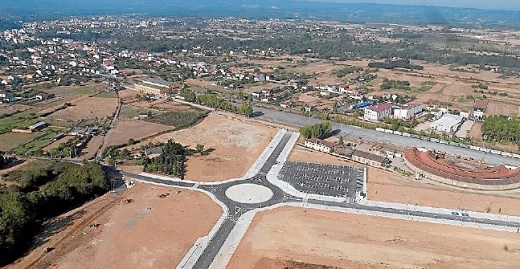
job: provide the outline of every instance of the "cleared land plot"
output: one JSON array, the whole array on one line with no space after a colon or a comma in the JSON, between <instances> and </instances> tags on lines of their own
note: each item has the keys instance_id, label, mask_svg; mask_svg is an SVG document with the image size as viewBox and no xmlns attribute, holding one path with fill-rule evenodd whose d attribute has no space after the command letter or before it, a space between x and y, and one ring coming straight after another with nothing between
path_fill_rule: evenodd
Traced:
<instances>
[{"instance_id":1,"label":"cleared land plot","mask_svg":"<svg viewBox=\"0 0 520 269\"><path fill-rule=\"evenodd\" d=\"M298 145L293 148L288 158L288 161L301 162L307 162L327 164L334 165L350 166L357 167L364 167L361 165L353 162L347 161L337 157L324 153L313 151L302 146Z\"/></svg>"},{"instance_id":2,"label":"cleared land plot","mask_svg":"<svg viewBox=\"0 0 520 269\"><path fill-rule=\"evenodd\" d=\"M497 213L512 215L520 215L520 196L498 196L498 194L476 193L451 189L447 187L429 184L409 178L378 170L370 167L368 170L367 196L369 200L400 203L425 206L466 210L471 211Z\"/></svg>"},{"instance_id":3,"label":"cleared land plot","mask_svg":"<svg viewBox=\"0 0 520 269\"><path fill-rule=\"evenodd\" d=\"M193 148L198 144L203 144L206 150L210 151L209 155L197 156L190 156L186 164L187 168L186 179L200 181L210 182L242 177L250 168L275 134L276 130L257 123L252 123L210 114L200 123L194 127L160 135L151 139L144 140L144 141L128 148L138 148L151 142L166 142L170 139L182 144Z\"/></svg>"},{"instance_id":4,"label":"cleared land plot","mask_svg":"<svg viewBox=\"0 0 520 269\"><path fill-rule=\"evenodd\" d=\"M82 150L82 153L81 158L85 159L89 159L95 156L96 153L102 145L103 143L103 136L95 136L89 141L86 148Z\"/></svg>"},{"instance_id":5,"label":"cleared land plot","mask_svg":"<svg viewBox=\"0 0 520 269\"><path fill-rule=\"evenodd\" d=\"M517 268L520 263L520 257L517 253L520 249L520 234L484 230L454 226L385 218L289 207L284 207L257 214L233 256L227 268L284 268L287 260L353 269L408 268ZM302 266L297 268L323 268Z\"/></svg>"},{"instance_id":6,"label":"cleared land plot","mask_svg":"<svg viewBox=\"0 0 520 269\"><path fill-rule=\"evenodd\" d=\"M75 216L72 223L65 227L64 231L50 237L49 242L34 251L20 263L9 268L26 268L28 261L36 255L42 255L44 247L55 246L55 250L45 256L42 262L48 262L60 268L167 268L177 265L199 237L207 235L220 216L222 209L208 197L200 192L170 188L138 183L137 185L120 196L109 194L97 199L78 210L67 213L61 217ZM100 210L99 204L105 204L111 200L116 201L112 206ZM61 244L54 245L60 236L66 238ZM97 228L88 228L90 223L99 224ZM126 199L133 199L130 203L125 202ZM93 214L99 216L89 219Z\"/></svg>"},{"instance_id":7,"label":"cleared land plot","mask_svg":"<svg viewBox=\"0 0 520 269\"><path fill-rule=\"evenodd\" d=\"M14 133L8 132L10 133L0 134L0 151L10 151L17 148L21 145L28 143L37 137L39 137L37 133L24 134L26 133Z\"/></svg>"},{"instance_id":8,"label":"cleared land plot","mask_svg":"<svg viewBox=\"0 0 520 269\"><path fill-rule=\"evenodd\" d=\"M77 121L83 119L101 119L106 118L112 116L116 109L119 101L115 98L109 98L91 97L85 99L78 102L73 106L56 112L48 116L49 118L54 119L59 119L69 121Z\"/></svg>"},{"instance_id":9,"label":"cleared land plot","mask_svg":"<svg viewBox=\"0 0 520 269\"><path fill-rule=\"evenodd\" d=\"M52 149L57 148L62 144L65 143L74 138L75 137L70 136L66 136L62 138L57 140L43 148L42 149L44 152L49 151Z\"/></svg>"},{"instance_id":10,"label":"cleared land plot","mask_svg":"<svg viewBox=\"0 0 520 269\"><path fill-rule=\"evenodd\" d=\"M519 105L515 105L498 102L492 101L487 105L486 115L501 115L512 116L516 116L520 115L520 107Z\"/></svg>"},{"instance_id":11,"label":"cleared land plot","mask_svg":"<svg viewBox=\"0 0 520 269\"><path fill-rule=\"evenodd\" d=\"M108 141L108 145L115 145L120 144L127 143L130 138L137 141L142 139L164 131L169 130L174 128L169 126L153 123L141 120L117 120L110 134Z\"/></svg>"},{"instance_id":12,"label":"cleared land plot","mask_svg":"<svg viewBox=\"0 0 520 269\"><path fill-rule=\"evenodd\" d=\"M67 97L65 96L84 95L92 95L96 94L100 92L105 88L107 87L106 84L98 84L92 83L84 86L65 86L53 87L55 88L45 90L45 92L54 94L58 96L62 96Z\"/></svg>"}]
</instances>

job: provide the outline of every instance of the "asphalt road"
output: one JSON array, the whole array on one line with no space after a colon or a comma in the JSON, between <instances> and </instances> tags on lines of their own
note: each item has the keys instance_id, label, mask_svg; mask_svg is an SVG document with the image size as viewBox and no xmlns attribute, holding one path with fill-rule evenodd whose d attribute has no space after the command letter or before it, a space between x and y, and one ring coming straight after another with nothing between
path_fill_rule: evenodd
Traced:
<instances>
[{"instance_id":1,"label":"asphalt road","mask_svg":"<svg viewBox=\"0 0 520 269\"><path fill-rule=\"evenodd\" d=\"M502 156L494 154L477 151L467 148L462 148L449 145L431 142L409 137L405 137L386 133L378 132L374 130L366 129L355 126L333 123L332 128L341 130L341 135L360 137L364 139L381 143L388 143L406 147L420 147L439 150L451 154L457 154L478 159L483 159L489 164L503 164L515 166L520 166L520 159ZM297 127L307 124L314 124L322 122L321 120L281 111L258 107L254 107L254 112L259 111L264 114L256 117L261 120L274 122Z\"/></svg>"}]
</instances>

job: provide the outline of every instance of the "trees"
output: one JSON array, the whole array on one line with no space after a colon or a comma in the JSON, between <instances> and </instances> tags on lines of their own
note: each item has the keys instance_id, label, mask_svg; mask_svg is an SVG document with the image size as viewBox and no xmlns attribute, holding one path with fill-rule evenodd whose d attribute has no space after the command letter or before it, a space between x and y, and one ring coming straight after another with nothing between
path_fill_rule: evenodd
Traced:
<instances>
[{"instance_id":1,"label":"trees","mask_svg":"<svg viewBox=\"0 0 520 269\"><path fill-rule=\"evenodd\" d=\"M190 89L188 88L184 88L180 90L180 94L186 101L191 102L195 102L196 100L196 96L194 92Z\"/></svg>"},{"instance_id":2,"label":"trees","mask_svg":"<svg viewBox=\"0 0 520 269\"><path fill-rule=\"evenodd\" d=\"M253 109L251 105L252 104L247 103L243 103L237 108L237 112L248 117L251 117L253 113Z\"/></svg>"},{"instance_id":3,"label":"trees","mask_svg":"<svg viewBox=\"0 0 520 269\"><path fill-rule=\"evenodd\" d=\"M520 142L520 119L509 119L499 116L492 116L486 118L483 124L482 129L483 136L487 136L488 140L503 142L512 142L510 143Z\"/></svg>"},{"instance_id":4,"label":"trees","mask_svg":"<svg viewBox=\"0 0 520 269\"><path fill-rule=\"evenodd\" d=\"M324 138L331 133L332 129L330 122L324 122L319 124L311 125L304 125L304 126L300 128L300 132L304 137L308 139L311 138L318 138L322 139Z\"/></svg>"},{"instance_id":5,"label":"trees","mask_svg":"<svg viewBox=\"0 0 520 269\"><path fill-rule=\"evenodd\" d=\"M183 180L185 171L184 168L185 157L187 153L186 149L181 144L177 143L170 139L167 143L163 145L161 155L157 158L151 159L153 160L146 159L144 163L144 170L151 172L161 172L165 174L178 176Z\"/></svg>"},{"instance_id":6,"label":"trees","mask_svg":"<svg viewBox=\"0 0 520 269\"><path fill-rule=\"evenodd\" d=\"M93 163L85 163L81 165L44 161L36 161L29 164L22 169L11 173L4 179L18 182L21 187L0 191L0 254L0 265L14 260L18 254L24 251L24 247L32 240L32 236L37 232L42 222L82 203L91 198L108 191L108 183L105 172L99 164Z\"/></svg>"}]
</instances>

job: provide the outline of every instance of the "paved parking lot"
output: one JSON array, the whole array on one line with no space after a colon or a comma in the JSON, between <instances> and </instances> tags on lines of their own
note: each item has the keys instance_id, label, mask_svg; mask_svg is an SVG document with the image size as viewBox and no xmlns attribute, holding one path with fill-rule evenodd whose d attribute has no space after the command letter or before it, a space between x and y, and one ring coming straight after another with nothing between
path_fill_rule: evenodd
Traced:
<instances>
[{"instance_id":1,"label":"paved parking lot","mask_svg":"<svg viewBox=\"0 0 520 269\"><path fill-rule=\"evenodd\" d=\"M310 163L300 162L286 162L278 175L279 179L289 183L299 191L306 193L324 195L329 196L350 198L352 202L356 197L356 192L362 192L363 188L363 183L364 169L346 166L330 165Z\"/></svg>"}]
</instances>

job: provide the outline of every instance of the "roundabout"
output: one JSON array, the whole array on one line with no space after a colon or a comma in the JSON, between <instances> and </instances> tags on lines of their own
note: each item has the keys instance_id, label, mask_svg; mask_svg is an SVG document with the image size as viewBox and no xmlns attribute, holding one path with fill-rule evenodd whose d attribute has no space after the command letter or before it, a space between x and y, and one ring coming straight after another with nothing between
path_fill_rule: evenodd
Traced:
<instances>
[{"instance_id":1,"label":"roundabout","mask_svg":"<svg viewBox=\"0 0 520 269\"><path fill-rule=\"evenodd\" d=\"M236 202L248 204L252 204L261 203L268 201L273 197L273 192L270 188L261 185L248 183L243 184L235 185L228 188L225 192L226 196L230 199Z\"/></svg>"}]
</instances>

